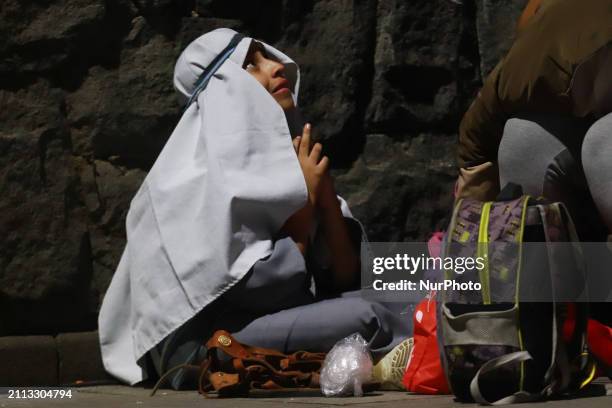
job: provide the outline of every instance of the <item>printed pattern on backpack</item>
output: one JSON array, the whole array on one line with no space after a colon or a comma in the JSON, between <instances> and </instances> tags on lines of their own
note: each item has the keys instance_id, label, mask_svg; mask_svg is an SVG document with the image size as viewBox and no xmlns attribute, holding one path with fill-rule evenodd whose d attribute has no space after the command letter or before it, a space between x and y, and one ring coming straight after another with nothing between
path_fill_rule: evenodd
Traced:
<instances>
[{"instance_id":1,"label":"printed pattern on backpack","mask_svg":"<svg viewBox=\"0 0 612 408\"><path fill-rule=\"evenodd\" d=\"M442 353L449 383L454 394L461 400L471 400L470 382L482 365L488 361L522 349L519 331L518 308L513 304L491 304L492 299L516 299L516 282L519 267L518 256L522 234L523 213L528 197L522 197L514 201L495 203L485 203L467 199L457 203L445 245L444 256L483 257L487 259L484 270L458 275L447 272L446 276L458 281L476 281L482 284L482 291L445 291L442 296L444 301L441 310ZM494 397L508 395L520 388L521 365L509 365L482 379L482 387L496 389Z\"/></svg>"},{"instance_id":2,"label":"printed pattern on backpack","mask_svg":"<svg viewBox=\"0 0 612 408\"><path fill-rule=\"evenodd\" d=\"M446 269L445 278L461 282L476 281L481 284L481 291L444 291L440 293L438 337L443 365L452 392L461 400L488 403L495 401L502 403L527 401L574 390L588 383L589 358L586 352L584 307L578 303L570 305L556 302L561 291L581 291L586 280L580 265L581 252L571 217L562 204L535 200L523 196L511 201L487 202L466 199L457 201L442 248L444 257L481 257L487 260L478 272L457 274ZM537 211L535 227L542 231L543 242L546 264L534 264L549 268L540 279L547 279L552 301L548 302L521 302L521 273L534 274L533 265L523 272L524 252L523 244L528 209ZM567 319L569 305L574 308L575 328L571 341L565 342L561 336L561 328ZM554 243L571 244L570 249Z\"/></svg>"}]
</instances>

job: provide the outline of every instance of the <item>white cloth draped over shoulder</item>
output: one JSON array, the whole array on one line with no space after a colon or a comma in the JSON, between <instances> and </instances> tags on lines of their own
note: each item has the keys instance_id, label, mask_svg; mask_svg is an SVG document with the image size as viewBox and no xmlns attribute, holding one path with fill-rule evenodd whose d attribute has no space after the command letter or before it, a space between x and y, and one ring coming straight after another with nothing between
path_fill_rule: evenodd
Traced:
<instances>
[{"instance_id":1,"label":"white cloth draped over shoulder","mask_svg":"<svg viewBox=\"0 0 612 408\"><path fill-rule=\"evenodd\" d=\"M274 244L273 237L289 217L307 202L307 187L291 142L291 137L284 112L271 95L242 66L252 39L244 38L215 74L206 88L185 112L132 201L126 219L127 243L100 310L98 321L101 351L106 370L124 382L134 384L147 378L143 356L160 341L229 289L247 273L256 261L270 254ZM201 72L227 45L235 32L228 29L219 29L199 37L184 50L175 65L174 84L184 100L188 99ZM285 65L285 72L296 102L299 84L299 69L291 59L271 46L264 44L266 51Z\"/></svg>"}]
</instances>

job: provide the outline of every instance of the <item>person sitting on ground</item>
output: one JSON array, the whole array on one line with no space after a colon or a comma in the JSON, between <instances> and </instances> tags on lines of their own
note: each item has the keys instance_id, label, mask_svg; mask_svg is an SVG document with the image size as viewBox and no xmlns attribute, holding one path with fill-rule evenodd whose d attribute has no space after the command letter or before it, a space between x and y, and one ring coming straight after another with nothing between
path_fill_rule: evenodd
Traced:
<instances>
[{"instance_id":1,"label":"person sitting on ground","mask_svg":"<svg viewBox=\"0 0 612 408\"><path fill-rule=\"evenodd\" d=\"M300 126L296 104L300 75L296 63L275 48L227 29L217 29L198 38L183 51L175 66L174 83L184 101L189 102L178 124L131 203L126 222L127 244L104 299L99 316L99 334L104 366L110 374L131 385L185 363L197 364L204 356L204 344L216 329L226 329L241 343L292 353L299 350L328 352L337 341L357 331L365 337L376 356L383 356L409 335L409 319L401 318L398 310L359 297L360 247L363 231L348 209L346 202L336 195L327 157L322 155L322 145L312 142L310 125ZM195 387L182 369L169 378L174 389ZM202 71L218 67L204 89Z\"/></svg>"}]
</instances>

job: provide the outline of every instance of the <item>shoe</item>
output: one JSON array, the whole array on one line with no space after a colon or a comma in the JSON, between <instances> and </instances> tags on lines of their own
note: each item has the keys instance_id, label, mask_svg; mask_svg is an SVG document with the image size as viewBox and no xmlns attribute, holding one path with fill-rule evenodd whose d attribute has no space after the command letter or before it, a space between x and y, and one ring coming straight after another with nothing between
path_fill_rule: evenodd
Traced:
<instances>
[{"instance_id":1,"label":"shoe","mask_svg":"<svg viewBox=\"0 0 612 408\"><path fill-rule=\"evenodd\" d=\"M373 368L373 381L381 383L381 389L386 390L405 390L402 380L406 369L411 358L414 342L412 337L403 341L395 347L380 360Z\"/></svg>"}]
</instances>

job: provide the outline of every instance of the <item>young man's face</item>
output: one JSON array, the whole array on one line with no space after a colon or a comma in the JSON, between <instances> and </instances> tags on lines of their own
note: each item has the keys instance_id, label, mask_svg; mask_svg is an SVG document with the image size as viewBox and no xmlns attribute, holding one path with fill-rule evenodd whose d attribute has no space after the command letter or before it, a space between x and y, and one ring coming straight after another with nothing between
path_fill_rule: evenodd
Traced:
<instances>
[{"instance_id":1,"label":"young man's face","mask_svg":"<svg viewBox=\"0 0 612 408\"><path fill-rule=\"evenodd\" d=\"M288 110L294 108L294 104L291 92L289 88L290 84L288 80L284 77L284 65L278 61L267 55L263 45L257 41L253 41L250 48L244 63L244 68L260 82L265 89L269 92L282 108L284 110Z\"/></svg>"}]
</instances>

